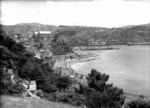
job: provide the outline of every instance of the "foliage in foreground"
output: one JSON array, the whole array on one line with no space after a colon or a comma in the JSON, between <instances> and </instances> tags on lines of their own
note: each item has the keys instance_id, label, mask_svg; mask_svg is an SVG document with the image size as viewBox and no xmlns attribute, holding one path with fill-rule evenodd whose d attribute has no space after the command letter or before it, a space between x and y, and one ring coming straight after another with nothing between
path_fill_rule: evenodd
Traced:
<instances>
[{"instance_id":1,"label":"foliage in foreground","mask_svg":"<svg viewBox=\"0 0 150 108\"><path fill-rule=\"evenodd\" d=\"M17 43L12 39L7 36L3 31L1 31L0 38L0 75L0 88L3 93L1 94L7 94L9 93L9 89L11 89L12 83L7 79L11 79L10 78L8 75L4 75L6 74L3 70L4 68L9 69L13 69L13 73L15 77L18 77L17 80L20 78L21 79L26 79L30 81L33 80L37 81L37 87L38 89L42 89L45 92L53 92L57 90L55 80L56 80L56 76L52 68L52 66L47 63L44 63L44 60L35 58L34 55L29 53L25 51L25 49L21 44ZM8 82L8 84L5 83ZM16 88L16 87L17 86L13 87Z\"/></svg>"},{"instance_id":2,"label":"foliage in foreground","mask_svg":"<svg viewBox=\"0 0 150 108\"><path fill-rule=\"evenodd\" d=\"M124 99L125 99L123 90L113 86L113 84L111 84L105 83L108 81L109 77L108 75L99 73L99 72L94 69L92 69L90 74L88 74L87 79L89 87L89 89L88 90L84 90L86 94L87 99L86 101L86 105L90 108L99 108L103 107L108 108L120 108L124 103Z\"/></svg>"}]
</instances>

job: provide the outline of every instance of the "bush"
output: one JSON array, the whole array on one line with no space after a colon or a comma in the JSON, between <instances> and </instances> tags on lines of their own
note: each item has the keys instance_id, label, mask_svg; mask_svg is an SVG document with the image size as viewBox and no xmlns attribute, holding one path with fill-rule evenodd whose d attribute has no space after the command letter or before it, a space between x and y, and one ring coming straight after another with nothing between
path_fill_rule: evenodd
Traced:
<instances>
[{"instance_id":1,"label":"bush","mask_svg":"<svg viewBox=\"0 0 150 108\"><path fill-rule=\"evenodd\" d=\"M86 99L84 95L79 94L75 93L49 93L51 94L46 94L46 96L49 100L50 101L55 101L60 102L67 103L71 104L75 106L79 106L83 104L85 100Z\"/></svg>"},{"instance_id":2,"label":"bush","mask_svg":"<svg viewBox=\"0 0 150 108\"><path fill-rule=\"evenodd\" d=\"M1 73L0 78L1 76L0 81L0 94L9 94L9 90L13 87L13 84L10 78L10 75L6 73L3 73L2 69L1 68L0 73Z\"/></svg>"},{"instance_id":3,"label":"bush","mask_svg":"<svg viewBox=\"0 0 150 108\"><path fill-rule=\"evenodd\" d=\"M126 104L125 107L126 108L150 108L150 101L146 101L143 99L137 99L139 100L132 101Z\"/></svg>"},{"instance_id":4,"label":"bush","mask_svg":"<svg viewBox=\"0 0 150 108\"><path fill-rule=\"evenodd\" d=\"M46 81L42 82L44 83L38 84L37 88L40 89L42 89L44 92L49 93L56 92L57 91L57 87L56 86L51 84Z\"/></svg>"},{"instance_id":5,"label":"bush","mask_svg":"<svg viewBox=\"0 0 150 108\"><path fill-rule=\"evenodd\" d=\"M71 85L72 83L70 77L66 76L62 76L64 77L59 77L57 80L57 87L59 90L59 91L63 89L65 92L65 89Z\"/></svg>"},{"instance_id":6,"label":"bush","mask_svg":"<svg viewBox=\"0 0 150 108\"><path fill-rule=\"evenodd\" d=\"M12 90L8 90L12 93L16 93L21 95L22 93L26 91L25 87L18 82L18 83L15 84L11 89Z\"/></svg>"}]
</instances>

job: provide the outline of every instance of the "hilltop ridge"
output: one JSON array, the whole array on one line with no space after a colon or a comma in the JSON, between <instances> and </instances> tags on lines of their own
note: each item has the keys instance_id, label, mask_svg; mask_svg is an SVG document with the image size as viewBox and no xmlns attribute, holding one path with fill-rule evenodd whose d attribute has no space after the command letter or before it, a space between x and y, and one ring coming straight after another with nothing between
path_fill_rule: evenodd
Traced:
<instances>
[{"instance_id":1,"label":"hilltop ridge","mask_svg":"<svg viewBox=\"0 0 150 108\"><path fill-rule=\"evenodd\" d=\"M65 26L61 25L59 26L47 25L36 23L22 23L20 24L19 24L8 26L3 25L2 28L8 34L13 34L20 33L24 36L27 36L32 35L32 31L51 31L52 33L52 35L56 35L60 38L62 38L66 40L70 46L81 46L91 44L102 44L106 45L115 44L122 44L133 43L137 43L150 42L150 23L141 25L132 25L123 27L113 28L95 27L77 26Z\"/></svg>"}]
</instances>

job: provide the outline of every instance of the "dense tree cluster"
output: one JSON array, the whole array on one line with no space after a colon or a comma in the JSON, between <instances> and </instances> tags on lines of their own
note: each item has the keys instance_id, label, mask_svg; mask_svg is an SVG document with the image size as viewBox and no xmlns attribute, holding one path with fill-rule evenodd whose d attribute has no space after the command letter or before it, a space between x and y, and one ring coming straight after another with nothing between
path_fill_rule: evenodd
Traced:
<instances>
[{"instance_id":1,"label":"dense tree cluster","mask_svg":"<svg viewBox=\"0 0 150 108\"><path fill-rule=\"evenodd\" d=\"M71 78L67 76L62 76L64 77L59 77L57 80L57 86L60 92L61 88L62 89L65 91L65 89L69 87L71 84Z\"/></svg>"},{"instance_id":2,"label":"dense tree cluster","mask_svg":"<svg viewBox=\"0 0 150 108\"><path fill-rule=\"evenodd\" d=\"M107 82L109 78L109 75L99 73L97 70L93 69L92 69L90 74L88 74L87 79L89 88L84 90L85 93L87 98L86 103L86 105L90 108L103 108L101 107L110 108L121 108L121 107L124 103L124 99L125 99L123 90L113 86L113 84L108 84Z\"/></svg>"},{"instance_id":3,"label":"dense tree cluster","mask_svg":"<svg viewBox=\"0 0 150 108\"><path fill-rule=\"evenodd\" d=\"M37 88L41 89L46 92L51 91L56 91L56 83L55 85L56 76L54 72L49 64L44 62L44 60L35 58L34 55L29 53L25 51L25 49L21 44L17 43L12 39L8 37L7 36L3 31L1 31L0 40L0 61L1 67L0 65L1 80L1 84L6 86L3 81L4 81L4 77L6 79L3 74L3 69L4 67L8 69L13 69L14 74L20 78L22 79L33 80L37 81ZM4 88L0 88L2 89ZM3 86L0 86L1 87ZM48 88L45 88L46 87Z\"/></svg>"}]
</instances>

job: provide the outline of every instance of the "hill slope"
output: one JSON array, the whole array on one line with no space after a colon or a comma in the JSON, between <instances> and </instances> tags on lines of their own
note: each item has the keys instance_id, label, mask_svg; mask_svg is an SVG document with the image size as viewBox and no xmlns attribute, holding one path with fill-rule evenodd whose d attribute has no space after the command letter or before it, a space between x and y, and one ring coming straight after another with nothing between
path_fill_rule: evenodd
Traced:
<instances>
[{"instance_id":1,"label":"hill slope","mask_svg":"<svg viewBox=\"0 0 150 108\"><path fill-rule=\"evenodd\" d=\"M133 43L137 43L150 42L150 24L146 24L133 26L129 26L117 28L111 28L93 27L75 26L58 26L60 27L49 25L44 25L36 23L31 23L27 24L20 24L9 26L3 26L3 29L8 33L20 33L24 35L22 36L27 36L31 35L32 31L47 30L48 30L52 31L52 35L56 35L60 38L62 38L67 41L70 46L78 46L91 44L95 43L100 44L100 43L109 44L120 44Z\"/></svg>"},{"instance_id":2,"label":"hill slope","mask_svg":"<svg viewBox=\"0 0 150 108\"><path fill-rule=\"evenodd\" d=\"M54 102L47 101L42 99L38 99L29 97L24 98L22 97L21 99L21 97L5 96L1 96L1 108L79 108L81 107L77 107L65 104Z\"/></svg>"},{"instance_id":3,"label":"hill slope","mask_svg":"<svg viewBox=\"0 0 150 108\"><path fill-rule=\"evenodd\" d=\"M22 36L27 36L32 35L32 32L35 31L52 31L56 29L58 27L50 25L45 25L37 23L20 23L22 24L10 25L11 26L2 25L2 29L6 32L7 35L16 34L22 34Z\"/></svg>"},{"instance_id":4,"label":"hill slope","mask_svg":"<svg viewBox=\"0 0 150 108\"><path fill-rule=\"evenodd\" d=\"M73 46L88 45L86 44L99 43L114 44L118 44L135 43L150 42L150 24L147 24L143 25L132 26L116 28L107 29L109 28L91 27L59 27L55 33L59 35L61 37L68 39L70 45Z\"/></svg>"}]
</instances>

